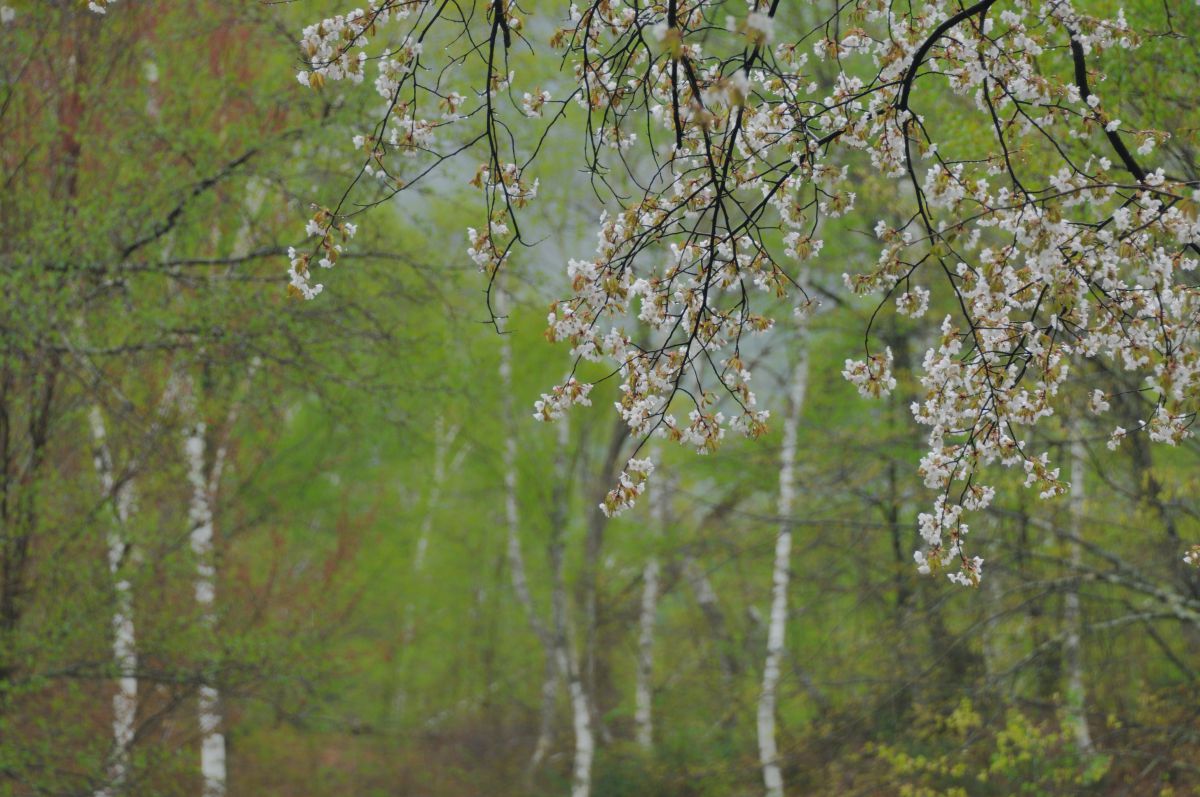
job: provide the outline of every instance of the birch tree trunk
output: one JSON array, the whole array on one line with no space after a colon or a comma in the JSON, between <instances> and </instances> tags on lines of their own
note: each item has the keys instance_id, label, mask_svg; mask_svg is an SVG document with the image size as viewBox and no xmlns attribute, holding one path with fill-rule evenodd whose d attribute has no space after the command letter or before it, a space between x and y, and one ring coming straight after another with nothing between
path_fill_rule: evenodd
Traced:
<instances>
[{"instance_id":1,"label":"birch tree trunk","mask_svg":"<svg viewBox=\"0 0 1200 797\"><path fill-rule=\"evenodd\" d=\"M578 665L570 650L564 633L557 655L560 669L567 673L567 682L572 710L575 745L571 797L590 797L591 773L595 746L591 723L590 705L578 671Z\"/></svg>"},{"instance_id":2,"label":"birch tree trunk","mask_svg":"<svg viewBox=\"0 0 1200 797\"><path fill-rule=\"evenodd\" d=\"M653 719L652 712L653 692L652 688L654 641L659 585L659 562L656 554L652 553L648 558L643 568L643 586L639 624L639 636L635 694L635 723L637 744L649 753L653 748ZM669 509L670 492L665 478L660 478L659 486L651 492L651 533L656 539L662 535Z\"/></svg>"},{"instance_id":3,"label":"birch tree trunk","mask_svg":"<svg viewBox=\"0 0 1200 797\"><path fill-rule=\"evenodd\" d=\"M509 334L501 335L499 373L503 398L503 409L506 431L502 461L505 498L505 513L507 532L507 557L513 589L531 627L541 644L545 660L539 733L529 765L530 772L538 767L548 753L553 741L554 702L557 691L558 668L554 666L553 642L551 633L539 615L532 599L521 545L517 485L517 445L512 373L512 352ZM503 316L507 310L507 295L498 287L496 300L497 314Z\"/></svg>"},{"instance_id":4,"label":"birch tree trunk","mask_svg":"<svg viewBox=\"0 0 1200 797\"><path fill-rule=\"evenodd\" d=\"M592 728L592 707L581 677L579 663L573 652L567 621L567 600L564 573L564 550L563 537L568 516L568 484L566 454L570 442L568 421L559 420L559 435L556 468L559 477L554 498L550 552L552 580L553 654L557 664L559 675L566 683L571 708L574 739L575 743L572 772L572 797L589 797L595 746L594 734Z\"/></svg>"},{"instance_id":5,"label":"birch tree trunk","mask_svg":"<svg viewBox=\"0 0 1200 797\"><path fill-rule=\"evenodd\" d=\"M798 357L793 370L788 412L784 420L777 513L780 519L780 527L776 545L772 579L772 599L768 630L768 640L760 697L757 709L757 729L760 760L767 797L783 797L783 783L776 738L776 718L777 692L785 640L792 531L789 519L795 495L795 463L799 420L805 397L808 375L807 341L802 338L797 344Z\"/></svg>"},{"instance_id":6,"label":"birch tree trunk","mask_svg":"<svg viewBox=\"0 0 1200 797\"><path fill-rule=\"evenodd\" d=\"M97 797L108 797L121 791L128 780L129 770L129 750L133 739L137 704L138 681L136 676L137 658L132 586L121 572L131 543L128 537L128 523L134 510L136 498L133 482L127 479L118 483L102 411L98 406L93 406L90 416L91 431L95 448L94 462L105 497L113 501L114 511L107 538L109 569L114 581L115 605L112 620L113 642L113 661L118 674L117 689L112 699L113 713L112 723L113 745L108 767L107 784L97 792Z\"/></svg>"},{"instance_id":7,"label":"birch tree trunk","mask_svg":"<svg viewBox=\"0 0 1200 797\"><path fill-rule=\"evenodd\" d=\"M193 379L185 374L180 380L179 406L185 422L184 455L188 468L188 478L192 492L189 506L190 544L195 562L194 592L202 623L210 640L215 640L216 628L215 600L217 571L215 549L215 506L227 459L229 440L259 363L256 357L250 364L239 394L231 403L212 455L211 466L208 460L207 424L200 418ZM198 721L201 738L202 797L224 797L227 790L227 755L219 690L215 685L215 673L206 671L198 693Z\"/></svg>"},{"instance_id":8,"label":"birch tree trunk","mask_svg":"<svg viewBox=\"0 0 1200 797\"><path fill-rule=\"evenodd\" d=\"M214 521L211 486L206 461L206 423L198 419L194 399L188 394L184 400L187 425L184 450L192 492L189 513L191 528L190 543L195 559L194 595L201 614L201 621L211 640L216 622L214 609L215 593ZM212 674L206 673L199 690L198 713L201 738L201 769L204 797L223 797L226 789L226 759L225 740L221 728L220 692L213 684Z\"/></svg>"},{"instance_id":9,"label":"birch tree trunk","mask_svg":"<svg viewBox=\"0 0 1200 797\"><path fill-rule=\"evenodd\" d=\"M436 512L440 502L441 493L447 477L447 456L460 430L455 426L447 431L444 419L440 415L435 422L435 447L432 477L425 514L422 519L413 562L413 572L418 575L423 569ZM451 467L455 470L461 459L461 453L454 461Z\"/></svg>"},{"instance_id":10,"label":"birch tree trunk","mask_svg":"<svg viewBox=\"0 0 1200 797\"><path fill-rule=\"evenodd\" d=\"M439 415L435 422L434 435L434 457L431 481L412 562L412 571L415 583L419 584L422 575L432 533L448 471L456 471L466 453L466 448L461 449L447 467L447 457L459 433L459 426L446 428L445 419ZM398 658L401 663L397 673L400 683L391 702L391 710L395 716L403 716L408 696L403 681L408 659L407 653L413 644L416 633L416 609L411 601L405 605L401 639L402 651Z\"/></svg>"},{"instance_id":11,"label":"birch tree trunk","mask_svg":"<svg viewBox=\"0 0 1200 797\"><path fill-rule=\"evenodd\" d=\"M1065 635L1063 649L1064 663L1067 673L1066 707L1068 721L1075 739L1076 749L1082 757L1090 757L1094 750L1088 723L1081 643L1081 613L1077 579L1073 578L1069 584L1064 599L1063 619ZM1072 537L1069 543L1069 558L1073 576L1077 576L1082 560L1082 549L1078 541L1082 535L1086 497L1085 476L1085 452L1080 426L1075 426L1071 433L1072 439L1070 447L1071 471L1070 502L1070 526Z\"/></svg>"}]
</instances>

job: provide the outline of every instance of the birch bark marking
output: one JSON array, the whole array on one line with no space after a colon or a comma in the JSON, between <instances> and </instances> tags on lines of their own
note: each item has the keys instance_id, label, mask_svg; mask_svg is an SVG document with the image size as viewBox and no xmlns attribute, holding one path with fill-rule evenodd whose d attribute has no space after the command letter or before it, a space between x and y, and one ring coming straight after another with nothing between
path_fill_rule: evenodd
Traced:
<instances>
[{"instance_id":1,"label":"birch bark marking","mask_svg":"<svg viewBox=\"0 0 1200 797\"><path fill-rule=\"evenodd\" d=\"M772 600L768 631L768 639L761 691L757 712L757 726L760 760L767 797L783 797L783 782L776 739L776 720L777 691L785 639L792 530L789 519L795 494L795 465L799 420L806 393L808 373L807 341L802 337L797 343L798 353L793 372L788 411L784 421L779 480L778 511L780 526L775 551L772 579Z\"/></svg>"},{"instance_id":2,"label":"birch bark marking","mask_svg":"<svg viewBox=\"0 0 1200 797\"><path fill-rule=\"evenodd\" d=\"M554 499L555 504L550 551L552 580L553 653L560 677L566 682L571 709L575 745L572 772L572 797L589 797L595 746L591 715L592 708L582 681L579 664L569 637L567 621L567 603L564 569L563 535L569 512L566 456L570 441L568 419L561 419L559 423L558 450L556 468L559 478Z\"/></svg>"},{"instance_id":3,"label":"birch bark marking","mask_svg":"<svg viewBox=\"0 0 1200 797\"><path fill-rule=\"evenodd\" d=\"M190 544L195 560L194 595L201 614L201 622L210 635L215 631L216 620L214 611L215 593L214 521L205 460L207 448L205 438L206 424L197 418L193 399L189 396L185 401L187 429L184 448L192 494L189 508ZM199 690L198 713L201 736L201 769L204 797L223 797L226 785L225 741L221 728L220 696L211 674L206 672Z\"/></svg>"},{"instance_id":4,"label":"birch bark marking","mask_svg":"<svg viewBox=\"0 0 1200 797\"><path fill-rule=\"evenodd\" d=\"M136 501L133 483L128 479L118 483L102 411L94 405L90 414L91 431L95 448L94 463L105 497L113 501L114 514L107 536L109 569L114 581L115 605L112 619L113 641L113 661L118 675L117 690L113 697L113 747L109 762L107 784L96 792L97 797L109 797L124 787L129 775L129 749L133 740L137 703L138 682L136 677L137 657L132 585L121 573L130 543L126 530Z\"/></svg>"},{"instance_id":5,"label":"birch bark marking","mask_svg":"<svg viewBox=\"0 0 1200 797\"><path fill-rule=\"evenodd\" d=\"M208 446L206 434L209 430L199 413L193 380L187 374L180 378L179 406L185 423L184 452L192 493L189 506L190 544L195 560L194 595L201 614L201 621L211 640L215 638L216 628L215 599L216 593L215 506L228 456L229 442L254 376L260 364L256 357L250 364L239 394L231 403L213 451L211 467L207 462ZM227 760L220 692L215 683L215 673L205 671L198 695L198 720L201 736L202 797L224 797L227 789Z\"/></svg>"},{"instance_id":6,"label":"birch bark marking","mask_svg":"<svg viewBox=\"0 0 1200 797\"><path fill-rule=\"evenodd\" d=\"M195 560L194 594L204 628L211 640L216 631L215 598L216 566L214 544L215 523L213 505L227 454L225 445L219 445L214 453L212 469L207 466L207 424L199 417L193 380L184 376L180 402L185 424L184 453L192 493L189 508L190 544ZM209 667L205 667L198 695L198 718L201 737L201 768L203 797L225 797L227 782L226 750L219 691ZM230 408L226 431L227 435L236 419L238 402Z\"/></svg>"},{"instance_id":7,"label":"birch bark marking","mask_svg":"<svg viewBox=\"0 0 1200 797\"><path fill-rule=\"evenodd\" d=\"M1067 676L1066 706L1068 721L1074 735L1077 750L1083 758L1090 757L1094 751L1086 711L1086 689L1084 684L1081 642L1081 613L1077 579L1070 582L1064 597L1063 621L1065 626L1065 636L1063 650ZM1082 560L1082 548L1078 541L1082 536L1086 497L1085 474L1085 448L1081 437L1082 431L1080 425L1073 425L1071 432L1070 456L1071 466L1070 499L1069 503L1071 539L1069 543L1069 558L1073 576L1077 576Z\"/></svg>"},{"instance_id":8,"label":"birch bark marking","mask_svg":"<svg viewBox=\"0 0 1200 797\"><path fill-rule=\"evenodd\" d=\"M560 668L569 671L568 690L572 707L573 725L575 748L571 797L590 797L591 773L595 747L591 723L590 705L578 671L578 664L570 653L564 637L563 642L557 654Z\"/></svg>"}]
</instances>

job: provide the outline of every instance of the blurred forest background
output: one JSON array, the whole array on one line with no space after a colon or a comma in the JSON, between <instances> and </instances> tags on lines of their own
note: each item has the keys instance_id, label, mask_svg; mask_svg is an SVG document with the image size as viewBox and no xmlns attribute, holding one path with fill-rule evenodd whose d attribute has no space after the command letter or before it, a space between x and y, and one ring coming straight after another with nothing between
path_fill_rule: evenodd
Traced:
<instances>
[{"instance_id":1,"label":"blurred forest background","mask_svg":"<svg viewBox=\"0 0 1200 797\"><path fill-rule=\"evenodd\" d=\"M888 316L878 332L895 353L900 386L888 400L865 403L838 372L857 351L873 302L845 298L840 274L875 256L869 234L833 230L810 282L822 306L804 329L785 326L757 353L760 392L777 421L762 441L732 441L709 458L662 451L652 489L636 510L610 522L596 507L635 445L608 408L616 395L606 382L592 394L596 406L556 426L533 421L532 402L567 370L565 351L542 340L546 305L563 291L565 259L588 248L595 203L568 147L542 161L542 195L526 218L545 241L502 276L509 309L501 335L487 320L483 278L464 253L471 158L374 211L317 302L296 302L285 293L286 254L316 197L335 198L356 168L346 146L371 92L312 91L296 83L298 30L330 9L314 1L278 4L224 0L124 0L101 18L73 0L7 0L0 64L0 795L203 795L202 748L222 743L229 795L486 796L568 794L581 721L595 740L590 789L596 797L761 794L757 725L778 537L791 532L789 614L778 689L778 754L791 795L1180 795L1200 793L1200 577L1180 559L1200 534L1200 447L1153 448L1139 435L1112 453L1085 411L1090 390L1125 377L1085 372L1073 381L1079 412L1040 429L1074 487L1070 498L1042 502L1011 477L973 536L988 575L977 590L916 574L916 513L930 500L914 470L923 444L907 408L917 392L909 372L931 340L929 325ZM1131 118L1195 131L1200 57L1187 39L1166 37L1104 65ZM887 218L897 187L870 176L859 190L864 218ZM780 513L781 461L788 418L795 436L795 500ZM1160 148L1177 172L1196 180L1195 139L1180 135ZM1126 12L1163 29L1175 3L1133 0ZM958 120L966 137L980 123L948 102L922 111ZM1193 35L1199 24L1192 3L1175 8L1174 30ZM114 740L114 714L131 711L125 738Z\"/></svg>"}]
</instances>

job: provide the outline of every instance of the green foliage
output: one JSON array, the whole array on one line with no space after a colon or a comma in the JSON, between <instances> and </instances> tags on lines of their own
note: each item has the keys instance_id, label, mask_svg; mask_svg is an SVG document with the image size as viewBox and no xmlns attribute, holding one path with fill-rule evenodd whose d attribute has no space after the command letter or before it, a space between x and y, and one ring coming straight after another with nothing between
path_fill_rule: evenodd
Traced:
<instances>
[{"instance_id":1,"label":"green foliage","mask_svg":"<svg viewBox=\"0 0 1200 797\"><path fill-rule=\"evenodd\" d=\"M0 419L4 513L0 525L8 615L0 625L0 796L93 793L103 782L111 745L113 575L106 560L115 504L97 477L87 417L96 406L108 422L116 471L137 484L138 510L124 530L131 552L121 571L135 597L141 702L128 793L161 797L199 793L197 691L204 682L221 687L232 795L562 795L571 783L572 709L558 686L550 752L538 771L527 770L539 727L544 650L513 590L506 542L504 448L513 434L518 530L535 611L550 622L555 539L563 544L567 627L598 716L595 797L722 797L761 794L755 727L776 536L780 424L755 443L729 441L715 457L663 453L659 472L676 483L662 528L645 506L606 524L594 509L611 483L605 457L634 450L613 423L614 379L585 362L579 376L599 381L591 409L574 416L560 467L555 430L532 422L532 404L568 367L565 352L544 342L545 305L558 294L563 261L591 250L575 152L548 150L542 201L530 207L529 236L550 238L538 253L520 253L506 283L517 305L500 324L515 361L510 396L498 378L500 338L482 303L486 281L466 262L463 211L472 164L374 220L337 268L338 287L308 305L286 300L283 251L299 231L316 186L340 186L356 166L343 155L359 95L303 92L294 82L294 33L322 4L121 1L101 24L72 3L14 4L26 16L0 59L10 111L0 116L6 188L0 195ZM872 237L849 232L828 236L823 267L810 275L823 304L806 334L812 373L800 425L790 610L778 715L782 762L790 794L935 796L1193 794L1198 787L1196 579L1179 564L1185 541L1199 538L1197 448L1106 450L1099 430L1083 425L1088 447L1083 563L1071 564L1066 502L1038 502L1012 474L998 475L996 507L972 530L990 578L975 591L916 576L916 513L929 501L916 470L921 447L907 406L920 398L913 371L929 341L923 326L896 318L877 321L876 335L896 352L898 391L885 401L863 402L839 374L845 358L860 356L871 302L839 297L840 275L876 257ZM192 419L162 402L173 375L191 375L211 449L228 442L227 468L216 492L216 622L210 628L196 604L182 436ZM1191 116L1196 57L1167 37L1144 43L1145 60L1107 66L1129 119ZM645 751L632 740L642 566L654 554L662 566L653 670L654 749ZM1086 706L1097 752L1081 756L1066 721L1063 595L1081 593ZM775 345L744 353L760 361L755 389L777 417L796 336L781 328ZM902 188L872 176L857 187L866 213L890 219ZM75 92L88 112L75 161L61 157L69 122L59 101ZM50 66L75 45L106 67L76 84ZM964 141L981 132L953 100L919 110L960 126ZM1112 399L1121 417L1138 417L1136 385ZM1081 371L1071 399L1081 407L1100 375ZM1128 10L1164 24L1165 7L1144 1ZM1066 428L1047 424L1044 444L1065 449ZM518 59L549 82L557 66ZM25 83L11 78L27 59L40 66ZM1194 141L1163 145L1187 163ZM951 296L935 295L931 315L950 310ZM1189 33L1196 19L1174 15L1174 25ZM27 18L45 13L44 39ZM433 478L440 447L447 476Z\"/></svg>"},{"instance_id":2,"label":"green foliage","mask_svg":"<svg viewBox=\"0 0 1200 797\"><path fill-rule=\"evenodd\" d=\"M987 721L965 697L950 713L916 706L913 727L902 744L877 744L867 750L886 765L889 779L895 782L901 797L965 797L969 795L1034 795L1038 797L1089 792L1089 788L1101 785L1112 759L1099 754L1082 757L1074 750L1071 732L1052 723L1038 723L1013 706L1005 709L1001 722Z\"/></svg>"}]
</instances>

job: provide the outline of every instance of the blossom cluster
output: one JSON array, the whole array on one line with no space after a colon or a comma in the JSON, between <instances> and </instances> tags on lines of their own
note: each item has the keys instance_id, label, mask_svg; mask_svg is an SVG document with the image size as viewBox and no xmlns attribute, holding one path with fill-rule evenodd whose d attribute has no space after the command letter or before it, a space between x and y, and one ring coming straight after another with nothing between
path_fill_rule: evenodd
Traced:
<instances>
[{"instance_id":1,"label":"blossom cluster","mask_svg":"<svg viewBox=\"0 0 1200 797\"><path fill-rule=\"evenodd\" d=\"M654 462L650 459L634 459L629 460L619 476L617 485L609 491L600 507L606 516L614 516L633 506L636 500L645 490L647 482L654 469Z\"/></svg>"},{"instance_id":2,"label":"blossom cluster","mask_svg":"<svg viewBox=\"0 0 1200 797\"><path fill-rule=\"evenodd\" d=\"M311 251L298 252L295 247L290 247L288 253L290 263L288 272L290 293L304 299L313 299L323 291L323 284L313 282L310 267L315 258L316 265L323 269L333 268L343 250L343 243L353 238L357 231L357 225L344 221L339 221L331 211L323 208L318 210L308 222L305 232L313 242Z\"/></svg>"},{"instance_id":3,"label":"blossom cluster","mask_svg":"<svg viewBox=\"0 0 1200 797\"><path fill-rule=\"evenodd\" d=\"M977 584L983 561L968 552L966 515L986 509L995 494L985 476L992 466L1014 468L1044 498L1066 490L1048 452L1034 449L1032 430L1062 409L1068 378L1094 359L1141 382L1151 402L1136 430L1111 427L1110 447L1134 432L1171 445L1190 436L1200 390L1199 297L1190 279L1200 247L1197 185L1142 163L1167 134L1133 127L1089 84L1106 52L1137 47L1139 37L1120 11L1110 18L1088 16L1068 0L986 0L967 6L936 0L904 11L882 0L856 0L839 8L837 22L785 36L771 5L723 0L681 0L664 5L612 0L574 5L549 40L572 80L562 100L508 68L506 53L529 29L510 0L491 2L468 51L451 57L434 81L419 81L426 33L442 23L451 42L470 21L442 18L424 1L375 0L369 6L306 28L301 47L311 66L299 79L315 89L334 79L360 82L373 59L386 111L373 132L354 139L370 173L398 191L407 183L392 173L388 156L430 153L449 125L466 126L486 157L472 181L484 197L485 214L468 230L467 256L493 278L522 242L517 212L537 197L536 146L522 158L511 124L543 124L543 134L570 104L587 117L585 155L591 172L623 185L598 203L595 251L564 264L570 292L549 310L547 336L568 345L574 360L606 364L621 386L616 408L632 432L712 452L730 431L754 437L764 433L769 415L759 404L743 349L748 337L769 333L779 306L810 309L804 275L823 259L822 226L857 209L864 169L911 198L911 210L876 223L877 258L843 276L849 291L917 320L938 309L940 332L922 358L912 416L929 431L919 473L935 499L920 519L919 568ZM870 344L862 358L847 360L842 374L866 397L884 397L897 389L892 350ZM535 417L552 422L575 404L588 404L590 387L572 375L535 404ZM918 112L918 95L976 115L980 135L962 136ZM652 468L632 460L603 508L615 514L636 500ZM473 85L452 86L449 69L471 58L483 69ZM292 258L292 285L311 299L306 260ZM1112 411L1103 390L1086 402L1097 417ZM315 232L327 236L340 211L335 207ZM435 106L444 113L436 120L416 115Z\"/></svg>"}]
</instances>

